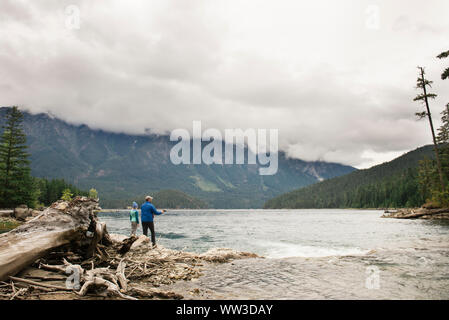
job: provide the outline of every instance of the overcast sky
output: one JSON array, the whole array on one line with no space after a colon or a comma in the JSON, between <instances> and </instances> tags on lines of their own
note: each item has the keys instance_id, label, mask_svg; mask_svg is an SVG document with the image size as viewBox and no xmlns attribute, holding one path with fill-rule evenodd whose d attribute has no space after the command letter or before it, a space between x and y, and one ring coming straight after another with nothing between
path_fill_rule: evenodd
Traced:
<instances>
[{"instance_id":1,"label":"overcast sky","mask_svg":"<svg viewBox=\"0 0 449 320\"><path fill-rule=\"evenodd\" d=\"M279 148L300 159L338 162L362 168L391 159L407 151L432 142L427 121L417 122L413 114L422 107L413 101L418 65L425 66L430 79L435 81L433 89L440 96L431 104L437 127L440 113L449 99L449 81L440 81L440 73L449 62L434 57L441 52L449 49L449 0L369 0L315 0L301 1L191 0L161 1L137 0L82 1L41 0L37 1L0 0L0 106L18 105L34 113L48 111L69 122L112 131L141 134L149 129L157 133L167 133L176 128L191 129L193 120L201 120L204 128L279 128ZM79 30L76 24L76 11L68 5L75 5L80 14Z\"/></svg>"}]
</instances>

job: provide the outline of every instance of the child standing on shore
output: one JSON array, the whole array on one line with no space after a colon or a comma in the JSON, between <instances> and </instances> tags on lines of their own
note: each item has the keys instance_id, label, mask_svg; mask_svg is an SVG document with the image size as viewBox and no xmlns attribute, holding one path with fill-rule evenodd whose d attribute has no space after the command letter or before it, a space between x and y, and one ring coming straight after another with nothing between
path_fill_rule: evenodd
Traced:
<instances>
[{"instance_id":1,"label":"child standing on shore","mask_svg":"<svg viewBox=\"0 0 449 320\"><path fill-rule=\"evenodd\" d=\"M138 206L136 202L133 202L131 211L130 212L131 230L131 236L136 236L137 227L139 224L139 216L138 209L137 211Z\"/></svg>"}]
</instances>

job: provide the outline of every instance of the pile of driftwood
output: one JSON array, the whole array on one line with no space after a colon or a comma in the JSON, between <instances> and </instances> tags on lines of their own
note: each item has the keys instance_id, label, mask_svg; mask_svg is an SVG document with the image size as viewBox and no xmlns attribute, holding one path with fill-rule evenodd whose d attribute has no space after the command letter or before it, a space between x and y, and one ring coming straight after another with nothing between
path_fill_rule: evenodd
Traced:
<instances>
[{"instance_id":1,"label":"pile of driftwood","mask_svg":"<svg viewBox=\"0 0 449 320\"><path fill-rule=\"evenodd\" d=\"M99 208L97 200L79 197L70 202L59 201L55 203L34 219L5 234L0 235L0 299L40 299L46 296L58 298L79 299L114 298L134 300L141 298L157 298L182 299L182 295L156 289L160 284L168 284L180 280L188 280L200 276L201 268L205 263L226 262L233 259L257 257L253 254L224 249L215 249L202 254L197 254L167 249L162 247L152 248L145 236L126 238L120 241L109 235L105 224L98 220L96 213Z\"/></svg>"},{"instance_id":2,"label":"pile of driftwood","mask_svg":"<svg viewBox=\"0 0 449 320\"><path fill-rule=\"evenodd\" d=\"M411 219L437 219L444 220L449 219L449 208L427 208L421 207L423 208L413 209L408 208L395 210L394 211L386 210L381 218Z\"/></svg>"}]
</instances>

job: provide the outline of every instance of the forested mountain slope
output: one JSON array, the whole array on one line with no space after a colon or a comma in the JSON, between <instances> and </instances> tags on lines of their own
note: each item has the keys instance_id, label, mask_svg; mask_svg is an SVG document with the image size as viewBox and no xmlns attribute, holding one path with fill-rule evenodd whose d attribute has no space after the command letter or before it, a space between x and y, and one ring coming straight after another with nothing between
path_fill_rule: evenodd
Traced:
<instances>
[{"instance_id":1,"label":"forested mountain slope","mask_svg":"<svg viewBox=\"0 0 449 320\"><path fill-rule=\"evenodd\" d=\"M418 162L425 158L434 159L433 146L428 145L407 153L391 161L367 169L355 171L349 174L331 179L284 194L267 201L263 207L268 208L363 208L398 207L414 207L419 206L425 201L418 191Z\"/></svg>"}]
</instances>

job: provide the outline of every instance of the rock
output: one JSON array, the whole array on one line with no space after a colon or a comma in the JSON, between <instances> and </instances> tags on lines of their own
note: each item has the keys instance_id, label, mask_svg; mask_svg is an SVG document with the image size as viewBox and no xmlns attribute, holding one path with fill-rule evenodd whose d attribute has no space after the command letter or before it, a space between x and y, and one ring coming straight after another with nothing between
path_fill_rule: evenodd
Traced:
<instances>
[{"instance_id":1,"label":"rock","mask_svg":"<svg viewBox=\"0 0 449 320\"><path fill-rule=\"evenodd\" d=\"M110 237L113 242L117 242L119 243L128 238L127 236L119 234L110 234Z\"/></svg>"},{"instance_id":2,"label":"rock","mask_svg":"<svg viewBox=\"0 0 449 320\"><path fill-rule=\"evenodd\" d=\"M196 295L200 294L200 289L199 288L195 288L194 290L193 288L192 294L196 294Z\"/></svg>"},{"instance_id":3,"label":"rock","mask_svg":"<svg viewBox=\"0 0 449 320\"><path fill-rule=\"evenodd\" d=\"M13 215L14 211L12 210L0 210L0 217L6 218L14 216Z\"/></svg>"},{"instance_id":4,"label":"rock","mask_svg":"<svg viewBox=\"0 0 449 320\"><path fill-rule=\"evenodd\" d=\"M20 205L16 208L28 209L27 205L23 204L21 205Z\"/></svg>"},{"instance_id":5,"label":"rock","mask_svg":"<svg viewBox=\"0 0 449 320\"><path fill-rule=\"evenodd\" d=\"M63 211L67 209L69 204L67 203L69 202L63 201L62 202L58 202L53 204L52 205L51 207L61 211Z\"/></svg>"},{"instance_id":6,"label":"rock","mask_svg":"<svg viewBox=\"0 0 449 320\"><path fill-rule=\"evenodd\" d=\"M34 217L35 217L42 213L42 211L36 210L31 210L31 216Z\"/></svg>"},{"instance_id":7,"label":"rock","mask_svg":"<svg viewBox=\"0 0 449 320\"><path fill-rule=\"evenodd\" d=\"M28 209L25 205L25 209L23 206L20 206L14 209L14 216L17 220L24 221L25 221L27 217L31 216L31 211L33 210Z\"/></svg>"},{"instance_id":8,"label":"rock","mask_svg":"<svg viewBox=\"0 0 449 320\"><path fill-rule=\"evenodd\" d=\"M248 258L256 258L261 257L253 253L236 251L228 248L213 248L208 250L208 251L204 253L199 255L200 258L206 261L213 262L218 262L222 263L230 261L230 260Z\"/></svg>"},{"instance_id":9,"label":"rock","mask_svg":"<svg viewBox=\"0 0 449 320\"><path fill-rule=\"evenodd\" d=\"M150 242L150 240L147 236L143 235L140 235L136 241L132 244L131 249L132 250L139 248L146 244Z\"/></svg>"}]
</instances>

